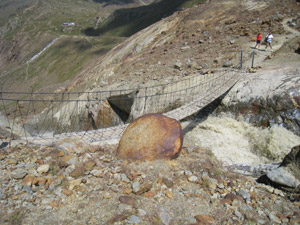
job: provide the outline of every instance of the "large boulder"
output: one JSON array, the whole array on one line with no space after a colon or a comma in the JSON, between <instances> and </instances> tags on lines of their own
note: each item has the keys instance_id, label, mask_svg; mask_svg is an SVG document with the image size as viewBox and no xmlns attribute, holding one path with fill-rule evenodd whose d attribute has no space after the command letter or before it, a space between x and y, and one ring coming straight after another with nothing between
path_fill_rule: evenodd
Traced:
<instances>
[{"instance_id":1,"label":"large boulder","mask_svg":"<svg viewBox=\"0 0 300 225\"><path fill-rule=\"evenodd\" d=\"M270 184L274 186L282 189L288 191L295 191L299 192L300 191L299 186L300 188L300 145L299 145L292 148L290 153L286 155L281 163L278 167L266 172L267 173L259 178L258 177L258 181L264 183Z\"/></svg>"},{"instance_id":2,"label":"large boulder","mask_svg":"<svg viewBox=\"0 0 300 225\"><path fill-rule=\"evenodd\" d=\"M117 155L123 158L131 160L144 160L167 159L172 159L178 157L180 153L183 141L183 134L181 126L176 120L167 117L159 114L147 114L136 119L129 125L123 134L118 146L117 151Z\"/></svg>"}]
</instances>

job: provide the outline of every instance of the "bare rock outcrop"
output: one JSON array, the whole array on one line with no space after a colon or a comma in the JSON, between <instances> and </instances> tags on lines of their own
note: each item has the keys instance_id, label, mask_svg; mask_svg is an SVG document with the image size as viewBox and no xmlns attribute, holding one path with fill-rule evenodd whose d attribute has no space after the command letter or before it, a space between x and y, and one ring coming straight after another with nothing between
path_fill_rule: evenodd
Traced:
<instances>
[{"instance_id":1,"label":"bare rock outcrop","mask_svg":"<svg viewBox=\"0 0 300 225\"><path fill-rule=\"evenodd\" d=\"M300 102L299 87L300 83L299 76L299 66L293 69L283 66L280 68L269 68L252 75L248 75L241 80L228 94L222 101L222 106L217 109L217 113L221 112L230 112L234 114L238 117L242 116L247 121L257 126L264 127L270 127L274 125L282 126L298 135L300 134L299 130L300 118L299 108Z\"/></svg>"},{"instance_id":2,"label":"bare rock outcrop","mask_svg":"<svg viewBox=\"0 0 300 225\"><path fill-rule=\"evenodd\" d=\"M264 183L271 184L271 185L287 191L300 192L300 163L299 165L300 157L300 145L293 147L290 152L284 158L279 167L273 169L269 171L264 175L259 178L258 179L259 182Z\"/></svg>"}]
</instances>

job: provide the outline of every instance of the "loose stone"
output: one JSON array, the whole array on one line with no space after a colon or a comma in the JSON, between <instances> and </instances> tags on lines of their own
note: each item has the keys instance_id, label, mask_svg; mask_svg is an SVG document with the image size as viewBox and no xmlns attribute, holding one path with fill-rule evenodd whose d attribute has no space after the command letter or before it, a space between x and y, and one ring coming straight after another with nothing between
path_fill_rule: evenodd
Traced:
<instances>
[{"instance_id":1,"label":"loose stone","mask_svg":"<svg viewBox=\"0 0 300 225\"><path fill-rule=\"evenodd\" d=\"M40 166L39 166L37 170L38 173L42 174L43 173L47 173L49 171L50 167L50 165L49 164L45 164Z\"/></svg>"},{"instance_id":2,"label":"loose stone","mask_svg":"<svg viewBox=\"0 0 300 225\"><path fill-rule=\"evenodd\" d=\"M27 174L27 171L23 169L20 168L15 170L11 173L12 178L16 179L20 179L24 178Z\"/></svg>"},{"instance_id":3,"label":"loose stone","mask_svg":"<svg viewBox=\"0 0 300 225\"><path fill-rule=\"evenodd\" d=\"M130 217L130 218L128 222L130 224L139 224L141 221L142 220L138 217L133 215L131 216Z\"/></svg>"}]
</instances>

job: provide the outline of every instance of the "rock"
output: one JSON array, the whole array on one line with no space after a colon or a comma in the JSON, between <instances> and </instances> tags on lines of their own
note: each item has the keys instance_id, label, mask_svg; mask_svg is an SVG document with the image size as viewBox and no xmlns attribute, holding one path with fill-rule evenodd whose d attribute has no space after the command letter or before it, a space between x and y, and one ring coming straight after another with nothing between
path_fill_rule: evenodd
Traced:
<instances>
[{"instance_id":1,"label":"rock","mask_svg":"<svg viewBox=\"0 0 300 225\"><path fill-rule=\"evenodd\" d=\"M80 185L82 183L82 179L80 178L78 179L69 181L70 186L75 186L73 187Z\"/></svg>"},{"instance_id":2,"label":"rock","mask_svg":"<svg viewBox=\"0 0 300 225\"><path fill-rule=\"evenodd\" d=\"M133 192L137 192L138 191L140 187L140 183L138 182L133 182L132 184L132 188Z\"/></svg>"},{"instance_id":3,"label":"rock","mask_svg":"<svg viewBox=\"0 0 300 225\"><path fill-rule=\"evenodd\" d=\"M89 173L96 177L103 178L104 176L104 175L103 171L94 169L95 170L93 170Z\"/></svg>"},{"instance_id":4,"label":"rock","mask_svg":"<svg viewBox=\"0 0 300 225\"><path fill-rule=\"evenodd\" d=\"M34 179L35 178L29 175L28 175L23 179L22 184L24 186L31 186L33 182Z\"/></svg>"},{"instance_id":5,"label":"rock","mask_svg":"<svg viewBox=\"0 0 300 225\"><path fill-rule=\"evenodd\" d=\"M182 63L179 61L177 61L174 66L174 68L180 70L181 72L182 68Z\"/></svg>"},{"instance_id":6,"label":"rock","mask_svg":"<svg viewBox=\"0 0 300 225\"><path fill-rule=\"evenodd\" d=\"M75 169L70 173L70 176L74 178L77 178L84 175L85 171L85 167L81 165L76 165Z\"/></svg>"},{"instance_id":7,"label":"rock","mask_svg":"<svg viewBox=\"0 0 300 225\"><path fill-rule=\"evenodd\" d=\"M84 165L87 170L92 170L95 166L96 165L95 161L91 160L90 160L86 162L85 161Z\"/></svg>"},{"instance_id":8,"label":"rock","mask_svg":"<svg viewBox=\"0 0 300 225\"><path fill-rule=\"evenodd\" d=\"M170 179L166 178L162 178L162 182L169 188L172 188L174 186L174 182Z\"/></svg>"},{"instance_id":9,"label":"rock","mask_svg":"<svg viewBox=\"0 0 300 225\"><path fill-rule=\"evenodd\" d=\"M295 52L299 54L300 54L300 45L299 43L298 47Z\"/></svg>"},{"instance_id":10,"label":"rock","mask_svg":"<svg viewBox=\"0 0 300 225\"><path fill-rule=\"evenodd\" d=\"M234 213L240 220L244 217L242 215L239 211L235 211Z\"/></svg>"},{"instance_id":11,"label":"rock","mask_svg":"<svg viewBox=\"0 0 300 225\"><path fill-rule=\"evenodd\" d=\"M13 165L17 165L18 161L14 159L9 159L8 162L8 164Z\"/></svg>"},{"instance_id":12,"label":"rock","mask_svg":"<svg viewBox=\"0 0 300 225\"><path fill-rule=\"evenodd\" d=\"M275 168L269 171L267 171L265 175L263 175L257 179L258 182L268 184L270 183L276 186L280 186L278 187L285 190L291 191L297 188L300 184L300 145L293 147L290 152L286 155L281 163L278 168Z\"/></svg>"},{"instance_id":13,"label":"rock","mask_svg":"<svg viewBox=\"0 0 300 225\"><path fill-rule=\"evenodd\" d=\"M147 192L142 196L149 198L152 198L156 196L156 192L152 191L149 191Z\"/></svg>"},{"instance_id":14,"label":"rock","mask_svg":"<svg viewBox=\"0 0 300 225\"><path fill-rule=\"evenodd\" d=\"M248 72L251 73L256 73L258 71L256 69L251 67L251 68L248 69Z\"/></svg>"},{"instance_id":15,"label":"rock","mask_svg":"<svg viewBox=\"0 0 300 225\"><path fill-rule=\"evenodd\" d=\"M131 224L139 224L141 221L142 220L138 217L133 215L131 216L130 217L128 223Z\"/></svg>"},{"instance_id":16,"label":"rock","mask_svg":"<svg viewBox=\"0 0 300 225\"><path fill-rule=\"evenodd\" d=\"M59 150L64 152L66 154L74 153L79 154L83 153L92 147L90 147L90 146L81 139L67 138L61 140L57 143L58 147Z\"/></svg>"},{"instance_id":17,"label":"rock","mask_svg":"<svg viewBox=\"0 0 300 225\"><path fill-rule=\"evenodd\" d=\"M3 191L0 187L0 200L5 200L7 197L7 193L6 195L5 191Z\"/></svg>"},{"instance_id":18,"label":"rock","mask_svg":"<svg viewBox=\"0 0 300 225\"><path fill-rule=\"evenodd\" d=\"M108 224L114 224L114 223L122 221L127 219L128 216L121 214L119 214L115 216L109 220Z\"/></svg>"},{"instance_id":19,"label":"rock","mask_svg":"<svg viewBox=\"0 0 300 225\"><path fill-rule=\"evenodd\" d=\"M117 209L117 213L120 214L125 214L132 213L133 211L133 207L129 205L124 204L120 204Z\"/></svg>"},{"instance_id":20,"label":"rock","mask_svg":"<svg viewBox=\"0 0 300 225\"><path fill-rule=\"evenodd\" d=\"M129 183L130 183L130 179L128 178L126 174L122 174L120 175L120 179L122 182Z\"/></svg>"},{"instance_id":21,"label":"rock","mask_svg":"<svg viewBox=\"0 0 300 225\"><path fill-rule=\"evenodd\" d=\"M51 207L55 208L59 207L59 202L56 200L52 200L50 204Z\"/></svg>"},{"instance_id":22,"label":"rock","mask_svg":"<svg viewBox=\"0 0 300 225\"><path fill-rule=\"evenodd\" d=\"M181 126L176 120L167 117L159 114L148 114L138 118L131 123L124 132L117 149L117 155L123 158L134 160L144 160L167 159L173 159L179 156L181 150L183 139L183 134Z\"/></svg>"},{"instance_id":23,"label":"rock","mask_svg":"<svg viewBox=\"0 0 300 225\"><path fill-rule=\"evenodd\" d=\"M66 161L62 160L58 160L57 164L59 167L60 168L65 168L69 166L69 165Z\"/></svg>"},{"instance_id":24,"label":"rock","mask_svg":"<svg viewBox=\"0 0 300 225\"><path fill-rule=\"evenodd\" d=\"M242 197L244 198L242 199L249 200L250 200L250 194L246 191L241 189L241 190L238 191L237 194Z\"/></svg>"},{"instance_id":25,"label":"rock","mask_svg":"<svg viewBox=\"0 0 300 225\"><path fill-rule=\"evenodd\" d=\"M6 148L9 144L9 142L2 142L0 146L0 150L2 147L2 149ZM1 158L1 153L0 156Z\"/></svg>"},{"instance_id":26,"label":"rock","mask_svg":"<svg viewBox=\"0 0 300 225\"><path fill-rule=\"evenodd\" d=\"M218 184L218 181L216 179L212 178L204 178L204 180L208 188L209 187L211 189L216 189Z\"/></svg>"},{"instance_id":27,"label":"rock","mask_svg":"<svg viewBox=\"0 0 300 225\"><path fill-rule=\"evenodd\" d=\"M111 197L110 193L106 192L103 197L105 198L103 199L110 199Z\"/></svg>"},{"instance_id":28,"label":"rock","mask_svg":"<svg viewBox=\"0 0 300 225\"><path fill-rule=\"evenodd\" d=\"M207 225L212 224L214 223L214 219L210 216L209 216L202 214L198 214L200 215L196 215L195 218L199 224Z\"/></svg>"},{"instance_id":29,"label":"rock","mask_svg":"<svg viewBox=\"0 0 300 225\"><path fill-rule=\"evenodd\" d=\"M133 191L133 189L129 188L125 189L124 188L123 194L127 194L128 195L132 193Z\"/></svg>"},{"instance_id":30,"label":"rock","mask_svg":"<svg viewBox=\"0 0 300 225\"><path fill-rule=\"evenodd\" d=\"M288 169L283 167L280 167L276 169L270 171L266 174L269 179L274 182L280 185L282 185L290 187L295 188L299 185L300 185L300 181L297 179L295 177Z\"/></svg>"},{"instance_id":31,"label":"rock","mask_svg":"<svg viewBox=\"0 0 300 225\"><path fill-rule=\"evenodd\" d=\"M63 189L63 194L67 196L69 196L73 194L73 192L71 190L67 189Z\"/></svg>"},{"instance_id":32,"label":"rock","mask_svg":"<svg viewBox=\"0 0 300 225\"><path fill-rule=\"evenodd\" d=\"M0 153L0 160L2 160L6 158L6 155L4 153Z\"/></svg>"},{"instance_id":33,"label":"rock","mask_svg":"<svg viewBox=\"0 0 300 225\"><path fill-rule=\"evenodd\" d=\"M37 170L38 173L40 174L47 173L49 171L50 167L50 165L48 164L44 164L40 166L39 166Z\"/></svg>"},{"instance_id":34,"label":"rock","mask_svg":"<svg viewBox=\"0 0 300 225\"><path fill-rule=\"evenodd\" d=\"M24 178L27 174L27 171L21 168L19 168L15 170L11 173L12 178L16 179L20 179Z\"/></svg>"},{"instance_id":35,"label":"rock","mask_svg":"<svg viewBox=\"0 0 300 225\"><path fill-rule=\"evenodd\" d=\"M187 45L182 47L181 46L181 50L191 49L189 48L191 47Z\"/></svg>"},{"instance_id":36,"label":"rock","mask_svg":"<svg viewBox=\"0 0 300 225\"><path fill-rule=\"evenodd\" d=\"M52 191L57 187L62 184L62 179L56 179L51 182L50 183L48 190L51 191Z\"/></svg>"},{"instance_id":37,"label":"rock","mask_svg":"<svg viewBox=\"0 0 300 225\"><path fill-rule=\"evenodd\" d=\"M230 193L226 195L222 201L221 199L221 203L223 204L226 203L230 204L235 200L237 200L243 202L243 198L240 196L236 195L232 193Z\"/></svg>"},{"instance_id":38,"label":"rock","mask_svg":"<svg viewBox=\"0 0 300 225\"><path fill-rule=\"evenodd\" d=\"M33 194L33 191L30 186L24 186L23 189L25 191L29 194L31 194L29 195Z\"/></svg>"},{"instance_id":39,"label":"rock","mask_svg":"<svg viewBox=\"0 0 300 225\"><path fill-rule=\"evenodd\" d=\"M128 93L121 96L111 96L108 100L102 101L100 107L96 104L95 103L94 107L89 107L89 121L92 120L92 124L88 123L88 120L87 123L88 125L94 127L92 128L96 129L120 125L124 123L117 113L114 110L111 105L111 103L120 107L126 112L130 110L126 108L130 105L131 97L131 93ZM125 98L128 99L128 102L121 104L118 102L121 98L124 101Z\"/></svg>"},{"instance_id":40,"label":"rock","mask_svg":"<svg viewBox=\"0 0 300 225\"><path fill-rule=\"evenodd\" d=\"M139 184L139 182L134 182L132 186L133 192L138 195L142 194L151 190L152 186L152 182L150 181L148 181L142 184Z\"/></svg>"},{"instance_id":41,"label":"rock","mask_svg":"<svg viewBox=\"0 0 300 225\"><path fill-rule=\"evenodd\" d=\"M291 169L296 171L300 170L300 145L296 146L294 146L291 150L284 158L279 166L280 167L288 167L290 166L295 168Z\"/></svg>"},{"instance_id":42,"label":"rock","mask_svg":"<svg viewBox=\"0 0 300 225\"><path fill-rule=\"evenodd\" d=\"M276 223L281 224L281 222L280 218L279 218L275 215L271 213L269 215L270 220Z\"/></svg>"},{"instance_id":43,"label":"rock","mask_svg":"<svg viewBox=\"0 0 300 225\"><path fill-rule=\"evenodd\" d=\"M230 60L227 61L223 63L223 67L232 67L233 65L232 61Z\"/></svg>"},{"instance_id":44,"label":"rock","mask_svg":"<svg viewBox=\"0 0 300 225\"><path fill-rule=\"evenodd\" d=\"M136 201L136 199L132 197L128 196L120 196L119 199L120 202L124 204L130 205L134 205Z\"/></svg>"},{"instance_id":45,"label":"rock","mask_svg":"<svg viewBox=\"0 0 300 225\"><path fill-rule=\"evenodd\" d=\"M188 181L193 182L195 182L199 179L197 177L193 175L193 176L188 177Z\"/></svg>"},{"instance_id":46,"label":"rock","mask_svg":"<svg viewBox=\"0 0 300 225\"><path fill-rule=\"evenodd\" d=\"M172 220L172 219L168 213L165 209L162 209L162 210L159 215L160 218L162 223L165 225L170 225Z\"/></svg>"},{"instance_id":47,"label":"rock","mask_svg":"<svg viewBox=\"0 0 300 225\"><path fill-rule=\"evenodd\" d=\"M147 213L147 212L142 209L137 209L138 213L138 215L142 217L148 214Z\"/></svg>"},{"instance_id":48,"label":"rock","mask_svg":"<svg viewBox=\"0 0 300 225\"><path fill-rule=\"evenodd\" d=\"M299 111L297 107L300 103L300 94L298 88L294 86L297 81L294 77L289 77L284 70L271 72L272 78L272 82L269 82L269 76L264 72L255 69L257 74L254 79L250 78L237 83L222 100L222 105L216 110L216 114L223 113L232 113L238 118L241 116L252 124L262 127L270 126L275 128L278 125L292 131L297 135L300 136L300 131L299 127L300 115ZM269 84L268 91L264 84ZM300 142L298 141L292 145L294 145Z\"/></svg>"},{"instance_id":49,"label":"rock","mask_svg":"<svg viewBox=\"0 0 300 225\"><path fill-rule=\"evenodd\" d=\"M189 170L185 170L182 172L186 175L190 177L191 176L193 176L193 173Z\"/></svg>"}]
</instances>

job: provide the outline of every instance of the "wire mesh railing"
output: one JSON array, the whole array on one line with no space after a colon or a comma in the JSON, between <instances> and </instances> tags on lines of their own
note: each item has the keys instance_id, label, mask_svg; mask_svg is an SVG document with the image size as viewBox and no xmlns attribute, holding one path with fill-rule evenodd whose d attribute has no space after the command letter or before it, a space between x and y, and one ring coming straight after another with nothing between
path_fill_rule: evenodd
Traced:
<instances>
[{"instance_id":1,"label":"wire mesh railing","mask_svg":"<svg viewBox=\"0 0 300 225\"><path fill-rule=\"evenodd\" d=\"M239 67L238 59L236 65L231 68L224 71L208 74L198 74L175 82L134 89L86 92L52 93L1 92L0 101L0 122L5 125L6 133L5 138L10 140L18 138L22 138L28 141L49 140L58 139L66 137L81 137L91 142L117 137L121 135L129 122L142 115L150 113L160 113L176 119L181 120L193 114L228 90L241 76L242 71L234 69Z\"/></svg>"}]
</instances>

